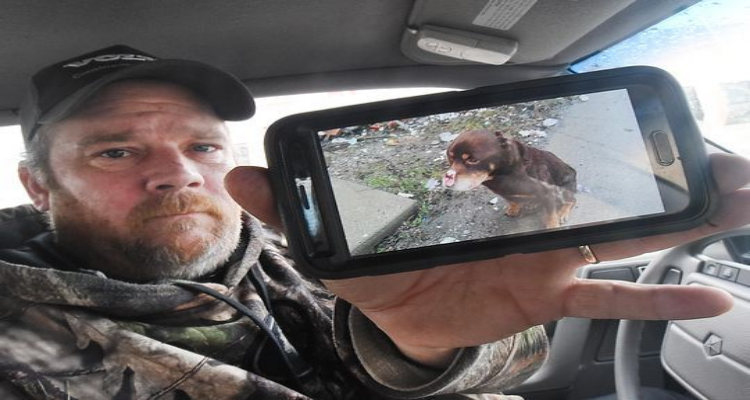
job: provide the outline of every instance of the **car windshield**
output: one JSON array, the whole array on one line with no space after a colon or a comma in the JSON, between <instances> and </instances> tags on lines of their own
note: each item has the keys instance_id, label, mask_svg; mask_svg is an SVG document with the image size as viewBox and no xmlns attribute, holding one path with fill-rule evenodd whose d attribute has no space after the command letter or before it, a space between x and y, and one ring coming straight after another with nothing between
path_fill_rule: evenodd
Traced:
<instances>
[{"instance_id":1,"label":"car windshield","mask_svg":"<svg viewBox=\"0 0 750 400\"><path fill-rule=\"evenodd\" d=\"M573 72L582 72L636 65L647 65L661 68L671 73L683 86L695 117L704 136L710 141L734 153L750 156L750 60L746 41L750 36L750 3L746 0L714 0L701 2L597 54L579 62L572 67Z\"/></svg>"}]
</instances>

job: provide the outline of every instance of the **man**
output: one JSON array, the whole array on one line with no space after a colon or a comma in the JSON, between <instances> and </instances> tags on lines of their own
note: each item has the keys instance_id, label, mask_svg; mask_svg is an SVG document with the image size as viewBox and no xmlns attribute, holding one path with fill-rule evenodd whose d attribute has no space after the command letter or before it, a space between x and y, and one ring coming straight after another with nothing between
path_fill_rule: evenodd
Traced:
<instances>
[{"instance_id":1,"label":"man","mask_svg":"<svg viewBox=\"0 0 750 400\"><path fill-rule=\"evenodd\" d=\"M281 230L266 172L258 168L235 168L224 120L248 119L254 110L252 99L240 82L223 72L196 62L160 59L124 46L114 46L55 64L33 76L29 101L22 107L22 127L29 154L18 170L34 206L4 210L0 216L0 284L5 288L0 302L0 398L217 398L415 398L452 393L497 393L523 381L544 361L547 343L539 324L563 317L670 319L709 316L728 310L732 300L722 291L692 287L650 287L624 283L578 281L574 269L586 263L577 248L523 255L395 275L324 282L326 288L295 273L270 234L255 218ZM715 157L713 163L722 197L722 209L711 217L712 224L685 233L593 246L598 259L615 259L661 248L749 222L748 191L740 189L750 180L750 164L741 158Z\"/></svg>"}]
</instances>

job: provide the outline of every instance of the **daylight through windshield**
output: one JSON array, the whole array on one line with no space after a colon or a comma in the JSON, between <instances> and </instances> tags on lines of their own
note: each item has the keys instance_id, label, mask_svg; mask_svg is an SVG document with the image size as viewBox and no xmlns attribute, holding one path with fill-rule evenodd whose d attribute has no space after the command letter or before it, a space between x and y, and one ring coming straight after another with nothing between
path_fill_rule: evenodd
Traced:
<instances>
[{"instance_id":1,"label":"daylight through windshield","mask_svg":"<svg viewBox=\"0 0 750 400\"><path fill-rule=\"evenodd\" d=\"M634 65L649 65L664 69L674 75L683 86L694 114L705 137L735 153L750 156L750 141L747 136L750 131L750 56L747 51L747 39L750 35L750 2L743 0L716 0L701 2L634 36L573 66L575 73Z\"/></svg>"}]
</instances>

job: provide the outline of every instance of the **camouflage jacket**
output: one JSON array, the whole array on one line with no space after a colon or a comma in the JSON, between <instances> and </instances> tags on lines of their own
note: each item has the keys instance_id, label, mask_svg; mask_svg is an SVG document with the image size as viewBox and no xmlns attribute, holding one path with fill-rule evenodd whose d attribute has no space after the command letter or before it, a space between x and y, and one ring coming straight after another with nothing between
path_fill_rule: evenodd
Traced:
<instances>
[{"instance_id":1,"label":"camouflage jacket","mask_svg":"<svg viewBox=\"0 0 750 400\"><path fill-rule=\"evenodd\" d=\"M316 281L300 276L258 223L248 216L243 236L244 244L231 261L217 274L194 282L236 301L246 310L244 315L215 297L174 282L135 284L108 278L95 271L81 269L57 252L41 215L27 205L0 211L0 398L65 399L320 399L443 398L500 398L485 393L498 393L523 381L544 361L548 345L542 328L535 328L496 343L463 349L445 371L427 368L402 357L385 335L356 310L343 301L337 300Z\"/></svg>"}]
</instances>

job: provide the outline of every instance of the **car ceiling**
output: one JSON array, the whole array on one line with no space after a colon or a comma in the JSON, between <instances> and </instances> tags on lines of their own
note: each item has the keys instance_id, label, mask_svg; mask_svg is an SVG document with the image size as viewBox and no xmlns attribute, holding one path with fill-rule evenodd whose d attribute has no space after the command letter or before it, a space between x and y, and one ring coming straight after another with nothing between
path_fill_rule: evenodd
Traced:
<instances>
[{"instance_id":1,"label":"car ceiling","mask_svg":"<svg viewBox=\"0 0 750 400\"><path fill-rule=\"evenodd\" d=\"M257 96L263 96L372 87L444 87L467 88L560 74L573 62L608 46L692 4L698 0L298 0L230 0L216 1L194 0L83 0L72 2L49 0L14 0L0 5L0 30L4 43L0 50L0 125L16 124L16 111L25 92L26 83L33 72L51 63L114 44L125 44L163 58L182 58L198 60L224 68L242 79ZM505 65L487 65L432 55L410 46L414 33L428 25L518 41L518 50ZM502 30L474 24L475 18L488 7L496 11L506 7L520 9L527 8L509 28Z\"/></svg>"}]
</instances>

